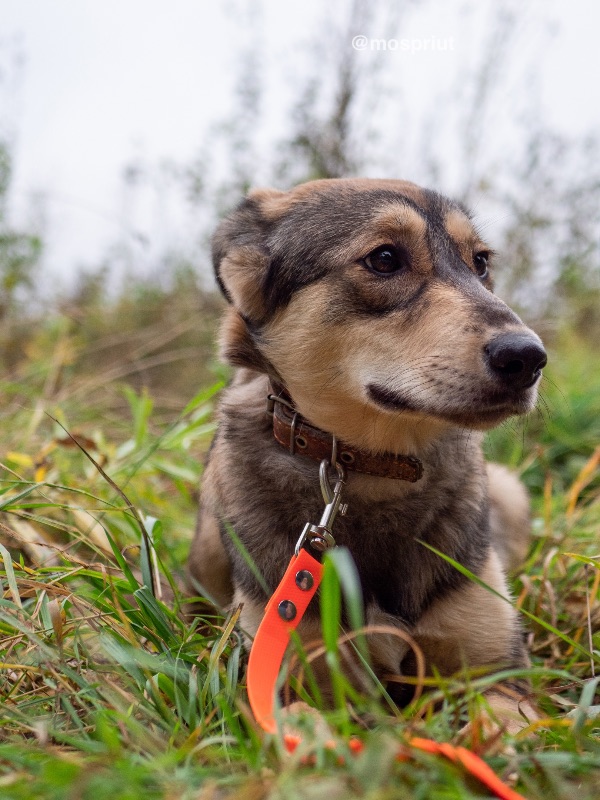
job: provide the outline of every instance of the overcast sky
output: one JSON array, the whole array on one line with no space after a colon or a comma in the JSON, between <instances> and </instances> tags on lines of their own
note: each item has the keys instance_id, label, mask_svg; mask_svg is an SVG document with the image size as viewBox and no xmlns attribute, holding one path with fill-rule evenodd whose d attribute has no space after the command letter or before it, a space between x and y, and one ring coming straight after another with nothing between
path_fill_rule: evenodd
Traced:
<instances>
[{"instance_id":1,"label":"overcast sky","mask_svg":"<svg viewBox=\"0 0 600 800\"><path fill-rule=\"evenodd\" d=\"M126 212L121 176L125 164L136 158L150 165L166 159L184 163L193 159L210 125L228 116L232 108L232 90L241 53L258 30L268 82L268 110L274 129L286 122L277 113L290 105L289 71L302 44L318 34L324 11L318 0L266 0L248 7L260 10L259 24L252 26L242 3L197 0L0 0L0 64L4 65L0 125L14 143L15 173L11 196L15 221L25 221L38 196L46 213L46 269L55 276L68 276L81 264L96 265L108 246L120 237L124 225L144 234L156 248L180 231L184 237L186 220L176 204L167 207L154 187L133 219ZM505 68L513 75L506 113L518 105L519 82L538 81L541 112L550 123L571 136L599 130L600 114L598 99L600 4L591 0L573 0L569 3L534 0L522 4L522 30L518 48ZM453 42L444 52L383 52L376 55L411 73L410 88L403 102L410 108L413 121L430 112L427 99L435 97L439 87L475 65L484 40L475 23L466 28L461 23L464 0L413 3L399 34L411 42L432 38ZM16 72L8 63L17 52L23 55L23 64ZM496 4L491 0L477 3L479 16ZM374 31L378 37L387 38L388 31Z\"/></svg>"}]
</instances>

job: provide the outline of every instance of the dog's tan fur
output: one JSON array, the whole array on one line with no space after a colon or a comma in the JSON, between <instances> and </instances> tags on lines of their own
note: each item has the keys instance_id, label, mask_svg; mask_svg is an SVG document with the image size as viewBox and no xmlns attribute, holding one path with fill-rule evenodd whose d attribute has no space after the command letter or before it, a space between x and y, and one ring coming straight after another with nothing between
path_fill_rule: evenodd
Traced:
<instances>
[{"instance_id":1,"label":"dog's tan fur","mask_svg":"<svg viewBox=\"0 0 600 800\"><path fill-rule=\"evenodd\" d=\"M477 276L477 253L490 253L463 207L407 182L358 180L314 181L286 193L258 189L222 224L214 239L215 269L230 305L220 334L224 358L240 368L220 405L220 426L205 475L199 524L188 568L195 585L222 607L243 602L241 625L251 635L256 631L267 599L231 543L226 526L232 526L273 590L282 574L304 522L319 520L321 505L316 464L301 456L292 456L274 441L264 412L269 378L285 385L298 412L313 425L364 451L411 455L423 460L424 477L415 484L350 472L345 490L349 514L336 522L336 538L353 552L366 594L366 619L406 630L424 652L429 667L450 675L464 666L521 666L527 663L517 616L510 604L505 574L525 556L528 532L528 498L519 481L504 468L483 463L480 433L511 414L528 412L535 402L536 385L501 392L485 363L484 346L496 336L513 333L540 341L491 291L491 278ZM381 674L411 671L410 647L401 639L380 634L372 643L374 663ZM497 595L466 580L415 541L420 538L466 563ZM371 270L368 254L393 243L407 264L391 276ZM299 629L306 641L319 635L318 616L313 607Z\"/></svg>"}]
</instances>

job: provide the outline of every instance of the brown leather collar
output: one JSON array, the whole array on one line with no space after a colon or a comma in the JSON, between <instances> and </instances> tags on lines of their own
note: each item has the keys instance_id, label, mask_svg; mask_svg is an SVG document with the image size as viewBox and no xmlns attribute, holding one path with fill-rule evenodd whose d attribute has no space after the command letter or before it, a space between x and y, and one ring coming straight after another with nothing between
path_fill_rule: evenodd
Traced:
<instances>
[{"instance_id":1,"label":"brown leather collar","mask_svg":"<svg viewBox=\"0 0 600 800\"><path fill-rule=\"evenodd\" d=\"M268 396L267 410L273 421L273 435L277 442L288 449L293 454L303 455L318 461L325 459L331 459L334 446L334 436L313 426L295 411L291 398L283 387L274 384ZM341 442L337 442L337 459L346 469L370 475L416 482L422 477L423 469L421 461L415 457L388 453L378 455L352 448Z\"/></svg>"}]
</instances>

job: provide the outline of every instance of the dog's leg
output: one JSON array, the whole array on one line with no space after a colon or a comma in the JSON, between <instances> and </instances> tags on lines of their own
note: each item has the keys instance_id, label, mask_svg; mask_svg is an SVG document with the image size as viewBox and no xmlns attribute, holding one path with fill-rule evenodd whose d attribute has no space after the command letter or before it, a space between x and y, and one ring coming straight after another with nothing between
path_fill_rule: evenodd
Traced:
<instances>
[{"instance_id":1,"label":"dog's leg","mask_svg":"<svg viewBox=\"0 0 600 800\"><path fill-rule=\"evenodd\" d=\"M423 616L412 633L424 653L429 665L434 665L445 675L456 673L465 667L494 666L505 668L522 668L528 666L529 662L522 638L522 633L517 614L511 604L479 585L472 582L433 604ZM518 680L486 692L492 725L483 726L489 730L498 725L513 733L527 724L527 719L536 720L537 714L527 699L526 686ZM499 557L495 550L491 549L486 563L479 576L486 585L508 599L509 594Z\"/></svg>"},{"instance_id":2,"label":"dog's leg","mask_svg":"<svg viewBox=\"0 0 600 800\"><path fill-rule=\"evenodd\" d=\"M527 662L516 612L509 603L476 583L469 581L460 588L435 601L421 617L412 632L414 637L425 653L428 663L434 664L447 675L457 672L466 665L471 666L499 665L508 666L525 666ZM494 549L490 549L486 563L479 573L479 578L494 591L508 599L509 594L499 557Z\"/></svg>"},{"instance_id":3,"label":"dog's leg","mask_svg":"<svg viewBox=\"0 0 600 800\"><path fill-rule=\"evenodd\" d=\"M231 604L233 597L233 589L230 562L222 542L218 520L207 511L201 510L196 533L191 548L188 565L188 570L192 592L204 596L218 608L225 609Z\"/></svg>"},{"instance_id":4,"label":"dog's leg","mask_svg":"<svg viewBox=\"0 0 600 800\"><path fill-rule=\"evenodd\" d=\"M509 572L519 566L525 559L530 541L530 522L529 499L525 488L516 475L504 467L494 463L487 463L489 483L490 517L492 544L499 556L505 570Z\"/></svg>"}]
</instances>

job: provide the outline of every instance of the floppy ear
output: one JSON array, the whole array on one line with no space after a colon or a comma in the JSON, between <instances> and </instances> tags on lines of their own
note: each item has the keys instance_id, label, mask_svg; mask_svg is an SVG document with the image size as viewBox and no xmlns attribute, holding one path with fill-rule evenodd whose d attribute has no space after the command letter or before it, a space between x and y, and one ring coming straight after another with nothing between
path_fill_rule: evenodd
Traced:
<instances>
[{"instance_id":1,"label":"floppy ear","mask_svg":"<svg viewBox=\"0 0 600 800\"><path fill-rule=\"evenodd\" d=\"M263 293L264 278L267 272L270 261L267 239L270 223L263 213L263 206L268 205L286 193L268 189L251 191L239 207L221 222L213 237L213 264L217 281L226 298L247 321L258 325L266 316L266 305Z\"/></svg>"},{"instance_id":2,"label":"floppy ear","mask_svg":"<svg viewBox=\"0 0 600 800\"><path fill-rule=\"evenodd\" d=\"M270 258L267 239L270 223L263 213L263 204L267 205L285 194L274 190L254 190L232 213L221 222L213 238L213 263L217 282L230 305L222 325L220 340L222 357L236 366L244 366L276 376L276 372L262 355L257 347L255 334L268 314L264 293L265 277L269 268Z\"/></svg>"}]
</instances>

